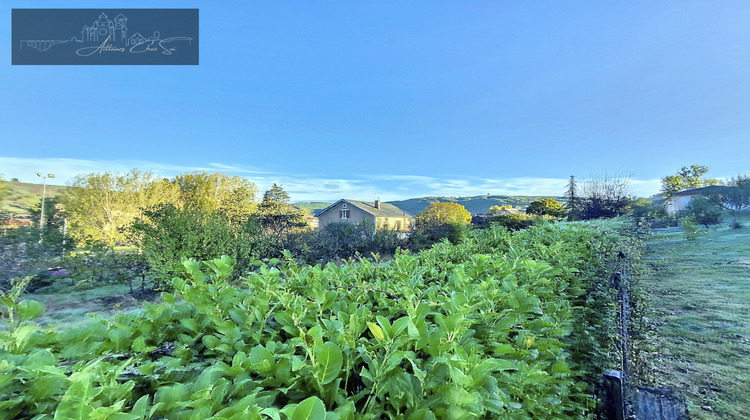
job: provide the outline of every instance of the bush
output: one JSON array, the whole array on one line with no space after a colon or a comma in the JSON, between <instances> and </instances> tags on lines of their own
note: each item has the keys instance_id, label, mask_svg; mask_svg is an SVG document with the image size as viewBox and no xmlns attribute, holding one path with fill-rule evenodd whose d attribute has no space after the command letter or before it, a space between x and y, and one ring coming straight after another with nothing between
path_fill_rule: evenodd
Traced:
<instances>
[{"instance_id":1,"label":"bush","mask_svg":"<svg viewBox=\"0 0 750 420\"><path fill-rule=\"evenodd\" d=\"M616 234L582 224L545 224L512 234L501 228L472 232L458 246L444 242L421 254L400 253L386 265L363 260L303 268L292 263L263 267L233 285L229 280L234 271L230 257L200 263L185 259L181 275L172 279L173 293L162 294L163 303L144 305L141 312L120 314L114 321L101 319L71 330L42 329L32 320L45 310L40 303L19 300L21 287L0 296L0 359L4 362L2 418L185 418L285 418L525 419L590 418L593 405L591 384L604 370L619 366L613 338L617 332L615 291L609 286L610 262L623 249Z\"/></svg>"},{"instance_id":2,"label":"bush","mask_svg":"<svg viewBox=\"0 0 750 420\"><path fill-rule=\"evenodd\" d=\"M677 226L678 222L677 218L673 215L669 214L663 204L654 204L651 199L641 198L632 203L630 211L630 215L637 219L645 220L651 228L659 228L671 226Z\"/></svg>"},{"instance_id":3,"label":"bush","mask_svg":"<svg viewBox=\"0 0 750 420\"><path fill-rule=\"evenodd\" d=\"M319 233L312 250L314 260L329 260L350 258L360 253L366 253L371 243L372 232L371 227L364 224L360 224L344 222L335 222L326 225Z\"/></svg>"},{"instance_id":4,"label":"bush","mask_svg":"<svg viewBox=\"0 0 750 420\"><path fill-rule=\"evenodd\" d=\"M0 228L0 289L6 289L10 287L10 280L14 278L33 276L41 271L59 264L58 260L63 253L62 240L62 234L58 229L45 228L40 240L40 230L35 227L25 227Z\"/></svg>"},{"instance_id":5,"label":"bush","mask_svg":"<svg viewBox=\"0 0 750 420\"><path fill-rule=\"evenodd\" d=\"M401 233L394 230L384 229L375 233L371 243L370 250L373 252L380 254L386 254L390 255L394 254L398 248L405 248L405 241L403 238Z\"/></svg>"},{"instance_id":6,"label":"bush","mask_svg":"<svg viewBox=\"0 0 750 420\"><path fill-rule=\"evenodd\" d=\"M449 223L425 226L418 226L411 234L408 241L409 249L416 251L426 249L444 240L448 240L452 244L457 244L464 238L469 230L468 226L460 221L456 223Z\"/></svg>"},{"instance_id":7,"label":"bush","mask_svg":"<svg viewBox=\"0 0 750 420\"><path fill-rule=\"evenodd\" d=\"M254 261L263 256L268 246L261 234L260 227L256 221L238 222L232 221L222 213L217 211L207 211L194 207L179 208L171 204L162 204L143 211L144 216L130 226L131 237L141 246L151 268L160 280L169 280L181 269L180 261L184 258L211 259L226 255L232 257L236 263L236 276L249 271Z\"/></svg>"},{"instance_id":8,"label":"bush","mask_svg":"<svg viewBox=\"0 0 750 420\"><path fill-rule=\"evenodd\" d=\"M514 231L525 229L535 225L541 221L545 220L547 221L555 219L550 216L543 216L524 214L506 214L504 215L498 215L489 219L489 223L503 226L509 230Z\"/></svg>"},{"instance_id":9,"label":"bush","mask_svg":"<svg viewBox=\"0 0 750 420\"><path fill-rule=\"evenodd\" d=\"M703 225L707 228L711 225L715 225L720 223L722 211L720 207L706 197L696 197L689 202L686 208L678 213L678 218L689 218L698 224Z\"/></svg>"},{"instance_id":10,"label":"bush","mask_svg":"<svg viewBox=\"0 0 750 420\"><path fill-rule=\"evenodd\" d=\"M707 231L698 227L694 221L690 218L685 218L681 220L682 227L684 231L686 239L691 241L695 240Z\"/></svg>"},{"instance_id":11,"label":"bush","mask_svg":"<svg viewBox=\"0 0 750 420\"><path fill-rule=\"evenodd\" d=\"M561 218L565 217L566 213L565 209L560 203L553 199L545 198L540 200L532 202L527 208L526 211L527 214L542 215L547 215L552 216L557 218Z\"/></svg>"}]
</instances>

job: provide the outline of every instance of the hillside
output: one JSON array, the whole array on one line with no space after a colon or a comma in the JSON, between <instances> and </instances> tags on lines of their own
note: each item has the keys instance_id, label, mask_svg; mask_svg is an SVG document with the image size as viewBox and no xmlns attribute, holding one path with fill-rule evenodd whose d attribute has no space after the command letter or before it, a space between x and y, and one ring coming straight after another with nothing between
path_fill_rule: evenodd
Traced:
<instances>
[{"instance_id":1,"label":"hillside","mask_svg":"<svg viewBox=\"0 0 750 420\"><path fill-rule=\"evenodd\" d=\"M547 196L516 196L494 195L481 195L483 196L465 197L426 197L390 202L390 203L415 216L433 202L453 202L463 205L471 214L486 214L489 208L494 205L501 206L510 206L526 208L531 202L544 198L550 198ZM563 203L564 199L560 197L551 197Z\"/></svg>"},{"instance_id":2,"label":"hillside","mask_svg":"<svg viewBox=\"0 0 750 420\"><path fill-rule=\"evenodd\" d=\"M517 196L495 195L484 195L469 197L447 197L437 196L414 198L405 200L388 202L413 215L418 214L433 202L454 202L462 205L473 214L485 214L491 206L496 205L501 206L526 207L532 202L549 196ZM42 184L15 182L9 182L11 193L2 206L0 212L21 213L27 213L27 209L40 201L42 190ZM325 209L333 203L327 202L300 202L292 204L298 208L309 211L312 216L319 210ZM46 194L51 197L60 194L68 187L56 185L47 185ZM564 198L554 196L559 202L564 203Z\"/></svg>"},{"instance_id":3,"label":"hillside","mask_svg":"<svg viewBox=\"0 0 750 420\"><path fill-rule=\"evenodd\" d=\"M37 184L17 182L8 182L10 189L10 194L5 199L0 207L0 212L15 214L21 214L28 213L28 209L35 206L38 206L41 201L42 189L42 184ZM47 197L53 197L63 192L68 187L56 185L46 185L46 193Z\"/></svg>"},{"instance_id":4,"label":"hillside","mask_svg":"<svg viewBox=\"0 0 750 420\"><path fill-rule=\"evenodd\" d=\"M454 202L462 205L473 214L486 214L489 208L494 205L501 206L509 206L526 208L532 202L544 198L548 198L548 196L516 196L494 195L481 195L483 196L465 197L436 197L438 196L415 198L398 201L390 201L389 203L413 215L417 214L424 210L427 206L433 202ZM305 202L303 203L292 203L298 208L308 210L313 215L318 211L324 209L333 203L325 202ZM564 198L559 197L555 197L559 202L564 203Z\"/></svg>"},{"instance_id":5,"label":"hillside","mask_svg":"<svg viewBox=\"0 0 750 420\"><path fill-rule=\"evenodd\" d=\"M324 209L333 203L327 202L298 202L296 203L291 203L296 207L300 209L308 211L310 215L315 215L317 211Z\"/></svg>"}]
</instances>

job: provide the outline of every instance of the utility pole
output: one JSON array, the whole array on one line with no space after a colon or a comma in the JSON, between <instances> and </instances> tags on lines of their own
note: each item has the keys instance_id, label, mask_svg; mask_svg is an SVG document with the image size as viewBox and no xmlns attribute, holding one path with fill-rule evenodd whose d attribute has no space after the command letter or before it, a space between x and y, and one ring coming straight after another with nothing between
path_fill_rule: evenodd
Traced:
<instances>
[{"instance_id":1,"label":"utility pole","mask_svg":"<svg viewBox=\"0 0 750 420\"><path fill-rule=\"evenodd\" d=\"M41 202L40 223L39 228L41 233L43 229L44 221L44 209L45 205L46 185L46 178L55 178L55 175L51 173L44 176L39 172L35 172L37 176L43 179L42 201ZM40 241L41 243L41 236Z\"/></svg>"}]
</instances>

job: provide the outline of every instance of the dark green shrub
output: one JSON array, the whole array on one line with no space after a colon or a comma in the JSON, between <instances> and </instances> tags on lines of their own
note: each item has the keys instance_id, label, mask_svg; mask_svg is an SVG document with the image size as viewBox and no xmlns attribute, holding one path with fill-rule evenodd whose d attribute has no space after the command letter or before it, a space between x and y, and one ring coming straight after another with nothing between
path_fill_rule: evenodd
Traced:
<instances>
[{"instance_id":1,"label":"dark green shrub","mask_svg":"<svg viewBox=\"0 0 750 420\"><path fill-rule=\"evenodd\" d=\"M426 249L446 239L452 244L457 244L464 238L470 227L463 223L445 223L447 224L427 225L419 226L409 235L408 244L409 249L416 251Z\"/></svg>"},{"instance_id":2,"label":"dark green shrub","mask_svg":"<svg viewBox=\"0 0 750 420\"><path fill-rule=\"evenodd\" d=\"M490 223L502 226L512 231L522 230L533 226L543 220L549 220L550 218L546 218L542 216L523 214L505 214L495 216L490 219Z\"/></svg>"},{"instance_id":3,"label":"dark green shrub","mask_svg":"<svg viewBox=\"0 0 750 420\"><path fill-rule=\"evenodd\" d=\"M372 240L371 247L371 251L380 254L384 254L391 255L395 253L397 248L405 248L405 241L403 237L403 234L397 231L388 229L384 229L375 233Z\"/></svg>"},{"instance_id":4,"label":"dark green shrub","mask_svg":"<svg viewBox=\"0 0 750 420\"><path fill-rule=\"evenodd\" d=\"M722 211L718 205L705 197L695 197L690 201L685 209L679 212L677 216L681 219L686 217L691 219L698 224L703 225L707 228L711 225L715 225L720 223Z\"/></svg>"}]
</instances>

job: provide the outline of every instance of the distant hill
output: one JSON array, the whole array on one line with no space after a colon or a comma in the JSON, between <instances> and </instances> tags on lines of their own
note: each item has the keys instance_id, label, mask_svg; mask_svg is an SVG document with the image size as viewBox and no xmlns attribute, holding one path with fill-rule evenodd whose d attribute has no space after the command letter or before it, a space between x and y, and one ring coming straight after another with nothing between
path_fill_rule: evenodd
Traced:
<instances>
[{"instance_id":1,"label":"distant hill","mask_svg":"<svg viewBox=\"0 0 750 420\"><path fill-rule=\"evenodd\" d=\"M424 197L398 201L390 201L389 203L394 205L402 210L414 215L418 214L433 202L454 202L462 205L473 214L486 214L489 208L494 205L501 206L509 206L526 208L532 202L544 198L554 198L559 202L564 203L565 199L561 197L537 196L516 196L494 195L481 195L483 196L465 197ZM309 210L313 215L318 211L324 209L332 204L327 202L310 202L308 203L293 203L297 208Z\"/></svg>"},{"instance_id":2,"label":"distant hill","mask_svg":"<svg viewBox=\"0 0 750 420\"><path fill-rule=\"evenodd\" d=\"M391 201L390 203L411 214L416 215L422 211L429 205L434 202L451 202L461 204L472 214L486 214L491 206L509 206L526 208L531 202L539 200L543 198L553 198L562 203L566 201L561 197L537 196L516 196L494 195L481 195L483 196L465 197L427 197L417 198L399 201Z\"/></svg>"},{"instance_id":3,"label":"distant hill","mask_svg":"<svg viewBox=\"0 0 750 420\"><path fill-rule=\"evenodd\" d=\"M8 182L11 189L10 195L4 200L0 208L0 212L16 214L23 214L28 213L28 209L34 206L38 206L41 201L42 189L42 184L37 184L17 182ZM60 194L68 187L56 185L47 185L45 193L47 197L52 197Z\"/></svg>"},{"instance_id":4,"label":"distant hill","mask_svg":"<svg viewBox=\"0 0 750 420\"><path fill-rule=\"evenodd\" d=\"M520 207L526 208L532 202L544 198L554 198L564 204L565 198L561 197L535 196L481 195L470 197L444 197L436 196L416 198L405 200L388 202L403 210L415 216L433 202L453 202L463 205L471 214L485 214L492 205ZM0 212L8 212L18 214L28 212L28 208L38 204L41 200L42 184L15 182L9 182L11 189L11 193L0 208ZM292 204L298 208L309 211L312 216L318 211L326 208L332 204L331 202L301 202ZM47 185L46 194L51 197L62 193L69 187L56 185Z\"/></svg>"},{"instance_id":5,"label":"distant hill","mask_svg":"<svg viewBox=\"0 0 750 420\"><path fill-rule=\"evenodd\" d=\"M301 202L299 203L292 203L292 205L300 209L309 211L309 215L315 215L317 211L324 209L333 204L329 202Z\"/></svg>"}]
</instances>

